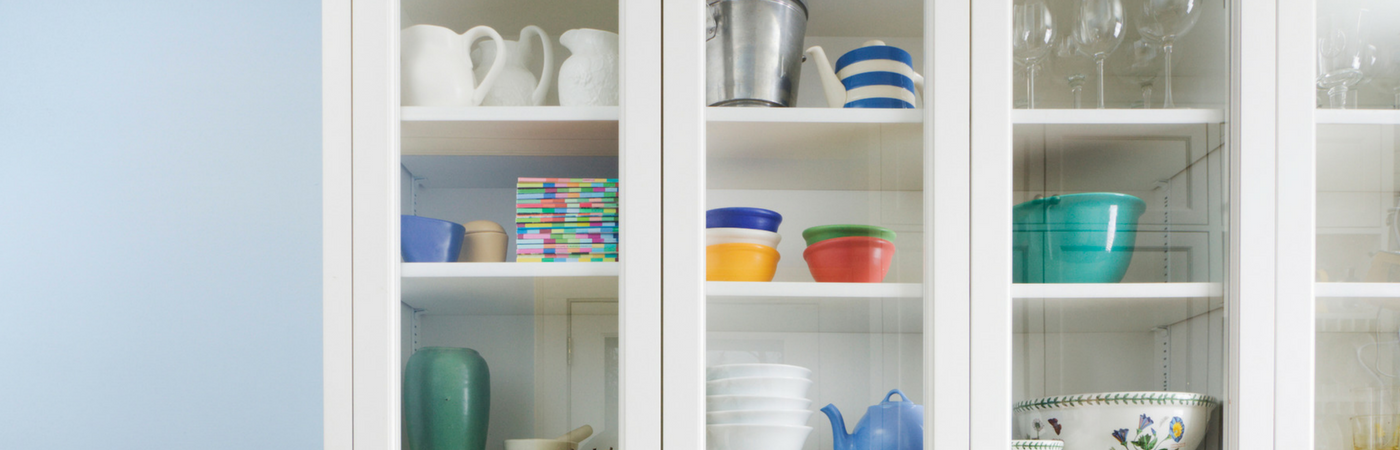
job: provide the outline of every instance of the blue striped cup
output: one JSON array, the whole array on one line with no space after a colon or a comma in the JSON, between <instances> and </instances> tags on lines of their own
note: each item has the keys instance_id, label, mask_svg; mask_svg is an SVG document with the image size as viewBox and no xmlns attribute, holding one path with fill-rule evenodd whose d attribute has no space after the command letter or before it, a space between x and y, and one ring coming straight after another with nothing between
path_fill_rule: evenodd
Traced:
<instances>
[{"instance_id":1,"label":"blue striped cup","mask_svg":"<svg viewBox=\"0 0 1400 450\"><path fill-rule=\"evenodd\" d=\"M805 54L813 59L818 69L829 105L835 108L915 108L916 94L922 88L923 78L912 68L912 57L908 52L896 47L886 45L881 41L876 40L867 42L861 47L846 53L837 60L833 70L821 46L810 47Z\"/></svg>"}]
</instances>

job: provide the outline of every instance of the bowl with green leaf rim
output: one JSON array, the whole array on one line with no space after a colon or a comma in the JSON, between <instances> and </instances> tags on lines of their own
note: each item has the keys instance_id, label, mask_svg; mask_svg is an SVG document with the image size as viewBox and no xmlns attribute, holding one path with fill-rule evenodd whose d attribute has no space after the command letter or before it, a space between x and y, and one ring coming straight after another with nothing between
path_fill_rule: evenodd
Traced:
<instances>
[{"instance_id":1,"label":"bowl with green leaf rim","mask_svg":"<svg viewBox=\"0 0 1400 450\"><path fill-rule=\"evenodd\" d=\"M1184 392L1144 391L1065 395L1018 402L1013 409L1017 430L1016 439L1064 440L1064 450L1144 449L1151 450L1195 450L1205 438L1212 416L1220 404L1208 395Z\"/></svg>"},{"instance_id":2,"label":"bowl with green leaf rim","mask_svg":"<svg viewBox=\"0 0 1400 450\"><path fill-rule=\"evenodd\" d=\"M1011 450L1062 450L1065 442L1057 440L1011 440Z\"/></svg>"},{"instance_id":3,"label":"bowl with green leaf rim","mask_svg":"<svg viewBox=\"0 0 1400 450\"><path fill-rule=\"evenodd\" d=\"M873 237L893 242L897 234L889 229L870 225L848 224L835 224L810 227L803 231L802 235L808 246L823 241L836 238L857 236L866 237Z\"/></svg>"}]
</instances>

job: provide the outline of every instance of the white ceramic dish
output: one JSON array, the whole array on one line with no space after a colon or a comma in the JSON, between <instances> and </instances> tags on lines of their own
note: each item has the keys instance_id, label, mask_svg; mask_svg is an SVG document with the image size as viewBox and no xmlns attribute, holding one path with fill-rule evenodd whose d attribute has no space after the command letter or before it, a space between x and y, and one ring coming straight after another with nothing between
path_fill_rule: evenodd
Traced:
<instances>
[{"instance_id":1,"label":"white ceramic dish","mask_svg":"<svg viewBox=\"0 0 1400 450\"><path fill-rule=\"evenodd\" d=\"M730 424L728 425L707 425L707 450L800 450L812 428L804 426L758 425Z\"/></svg>"},{"instance_id":2,"label":"white ceramic dish","mask_svg":"<svg viewBox=\"0 0 1400 450\"><path fill-rule=\"evenodd\" d=\"M1199 446L1204 437L1212 415L1218 404L1213 398L1202 394L1175 392L1115 392L1109 393L1070 395L1037 399L1018 403L1013 410L1019 430L1019 437L1044 440L1051 439L1064 441L1064 450L1101 450L1105 448L1138 447L1133 443L1140 439L1155 439L1148 448L1178 450L1193 450Z\"/></svg>"},{"instance_id":3,"label":"white ceramic dish","mask_svg":"<svg viewBox=\"0 0 1400 450\"><path fill-rule=\"evenodd\" d=\"M741 228L707 228L706 233L706 246L728 243L745 243L756 244L776 248L781 241L781 234L765 230Z\"/></svg>"},{"instance_id":4,"label":"white ceramic dish","mask_svg":"<svg viewBox=\"0 0 1400 450\"><path fill-rule=\"evenodd\" d=\"M811 400L804 398L775 397L770 396L734 395L711 395L706 397L707 411L715 412L723 411L762 410L810 410Z\"/></svg>"},{"instance_id":5,"label":"white ceramic dish","mask_svg":"<svg viewBox=\"0 0 1400 450\"><path fill-rule=\"evenodd\" d=\"M811 370L800 366L777 364L732 364L708 367L707 372L707 380L714 380L744 377L777 377L810 379Z\"/></svg>"},{"instance_id":6,"label":"white ceramic dish","mask_svg":"<svg viewBox=\"0 0 1400 450\"><path fill-rule=\"evenodd\" d=\"M1062 450L1065 442L1057 440L1011 440L1011 450Z\"/></svg>"},{"instance_id":7,"label":"white ceramic dish","mask_svg":"<svg viewBox=\"0 0 1400 450\"><path fill-rule=\"evenodd\" d=\"M707 382L707 394L712 395L751 395L781 397L792 397L805 398L808 390L812 383L809 379L801 378L767 377L741 377L716 380Z\"/></svg>"},{"instance_id":8,"label":"white ceramic dish","mask_svg":"<svg viewBox=\"0 0 1400 450\"><path fill-rule=\"evenodd\" d=\"M706 413L707 424L743 424L768 425L805 426L813 412L809 410L739 410L735 411L722 411L710 412Z\"/></svg>"}]
</instances>

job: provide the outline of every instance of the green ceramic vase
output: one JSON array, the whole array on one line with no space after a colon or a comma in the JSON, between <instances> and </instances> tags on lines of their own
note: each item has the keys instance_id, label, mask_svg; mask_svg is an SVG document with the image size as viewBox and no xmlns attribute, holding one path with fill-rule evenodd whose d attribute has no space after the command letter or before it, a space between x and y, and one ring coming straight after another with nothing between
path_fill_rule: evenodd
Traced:
<instances>
[{"instance_id":1,"label":"green ceramic vase","mask_svg":"<svg viewBox=\"0 0 1400 450\"><path fill-rule=\"evenodd\" d=\"M490 398L490 377L486 362L475 350L463 348L428 347L420 349L410 357L403 379L403 413L407 424L410 450L485 450Z\"/></svg>"}]
</instances>

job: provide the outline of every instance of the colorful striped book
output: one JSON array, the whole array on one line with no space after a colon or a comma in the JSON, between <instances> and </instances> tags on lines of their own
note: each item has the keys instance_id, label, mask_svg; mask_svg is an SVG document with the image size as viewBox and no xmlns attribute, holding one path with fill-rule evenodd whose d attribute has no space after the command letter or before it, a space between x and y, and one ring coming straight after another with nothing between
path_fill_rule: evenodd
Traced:
<instances>
[{"instance_id":1,"label":"colorful striped book","mask_svg":"<svg viewBox=\"0 0 1400 450\"><path fill-rule=\"evenodd\" d=\"M531 224L548 223L592 223L609 222L616 223L617 220L616 216L575 216L565 217L516 217L516 223L527 223Z\"/></svg>"},{"instance_id":2,"label":"colorful striped book","mask_svg":"<svg viewBox=\"0 0 1400 450\"><path fill-rule=\"evenodd\" d=\"M569 183L590 182L617 183L619 179L613 178L545 178L521 177L517 179L517 183L532 183L536 182L541 183L556 183L560 182Z\"/></svg>"},{"instance_id":3,"label":"colorful striped book","mask_svg":"<svg viewBox=\"0 0 1400 450\"><path fill-rule=\"evenodd\" d=\"M544 243L581 242L591 243L594 242L616 242L618 238L614 234L573 234L569 235L545 233L528 233L518 235L517 244Z\"/></svg>"},{"instance_id":4,"label":"colorful striped book","mask_svg":"<svg viewBox=\"0 0 1400 450\"><path fill-rule=\"evenodd\" d=\"M607 199L616 199L617 193L595 192L584 192L582 193L549 193L523 194L517 194L517 200L526 199L547 199L570 198Z\"/></svg>"},{"instance_id":5,"label":"colorful striped book","mask_svg":"<svg viewBox=\"0 0 1400 450\"><path fill-rule=\"evenodd\" d=\"M618 183L600 182L531 182L521 183L517 182L517 188L539 188L562 187L617 187Z\"/></svg>"},{"instance_id":6,"label":"colorful striped book","mask_svg":"<svg viewBox=\"0 0 1400 450\"><path fill-rule=\"evenodd\" d=\"M545 198L523 199L517 198L516 205L525 204L568 204L591 203L607 203L615 204L619 202L616 198Z\"/></svg>"},{"instance_id":7,"label":"colorful striped book","mask_svg":"<svg viewBox=\"0 0 1400 450\"><path fill-rule=\"evenodd\" d=\"M517 256L517 262L529 263L530 262L616 262L617 258L616 254L573 256L563 257L544 255L523 255Z\"/></svg>"},{"instance_id":8,"label":"colorful striped book","mask_svg":"<svg viewBox=\"0 0 1400 450\"><path fill-rule=\"evenodd\" d=\"M517 193L531 194L538 193L574 193L589 192L615 193L619 190L614 187L580 187L576 188L518 188Z\"/></svg>"},{"instance_id":9,"label":"colorful striped book","mask_svg":"<svg viewBox=\"0 0 1400 450\"><path fill-rule=\"evenodd\" d=\"M518 223L517 228L536 229L580 228L605 227L618 227L617 222L558 222L554 223Z\"/></svg>"},{"instance_id":10,"label":"colorful striped book","mask_svg":"<svg viewBox=\"0 0 1400 450\"><path fill-rule=\"evenodd\" d=\"M594 234L617 233L619 227L614 226L610 227L580 228L517 228L517 235L542 233L555 234Z\"/></svg>"},{"instance_id":11,"label":"colorful striped book","mask_svg":"<svg viewBox=\"0 0 1400 450\"><path fill-rule=\"evenodd\" d=\"M599 254L609 254L614 256L618 253L616 249L609 249L577 248L543 249L526 248L528 249L517 249L517 255L533 255L537 254L550 255L576 255Z\"/></svg>"},{"instance_id":12,"label":"colorful striped book","mask_svg":"<svg viewBox=\"0 0 1400 450\"><path fill-rule=\"evenodd\" d=\"M518 244L517 249L571 249L575 248L582 249L586 248L591 249L617 249L617 243L599 243L595 244L579 243L567 243L565 244Z\"/></svg>"},{"instance_id":13,"label":"colorful striped book","mask_svg":"<svg viewBox=\"0 0 1400 450\"><path fill-rule=\"evenodd\" d=\"M615 245L619 241L615 238L542 238L538 239L517 239L517 247L531 247L543 245L593 245L600 244Z\"/></svg>"}]
</instances>

